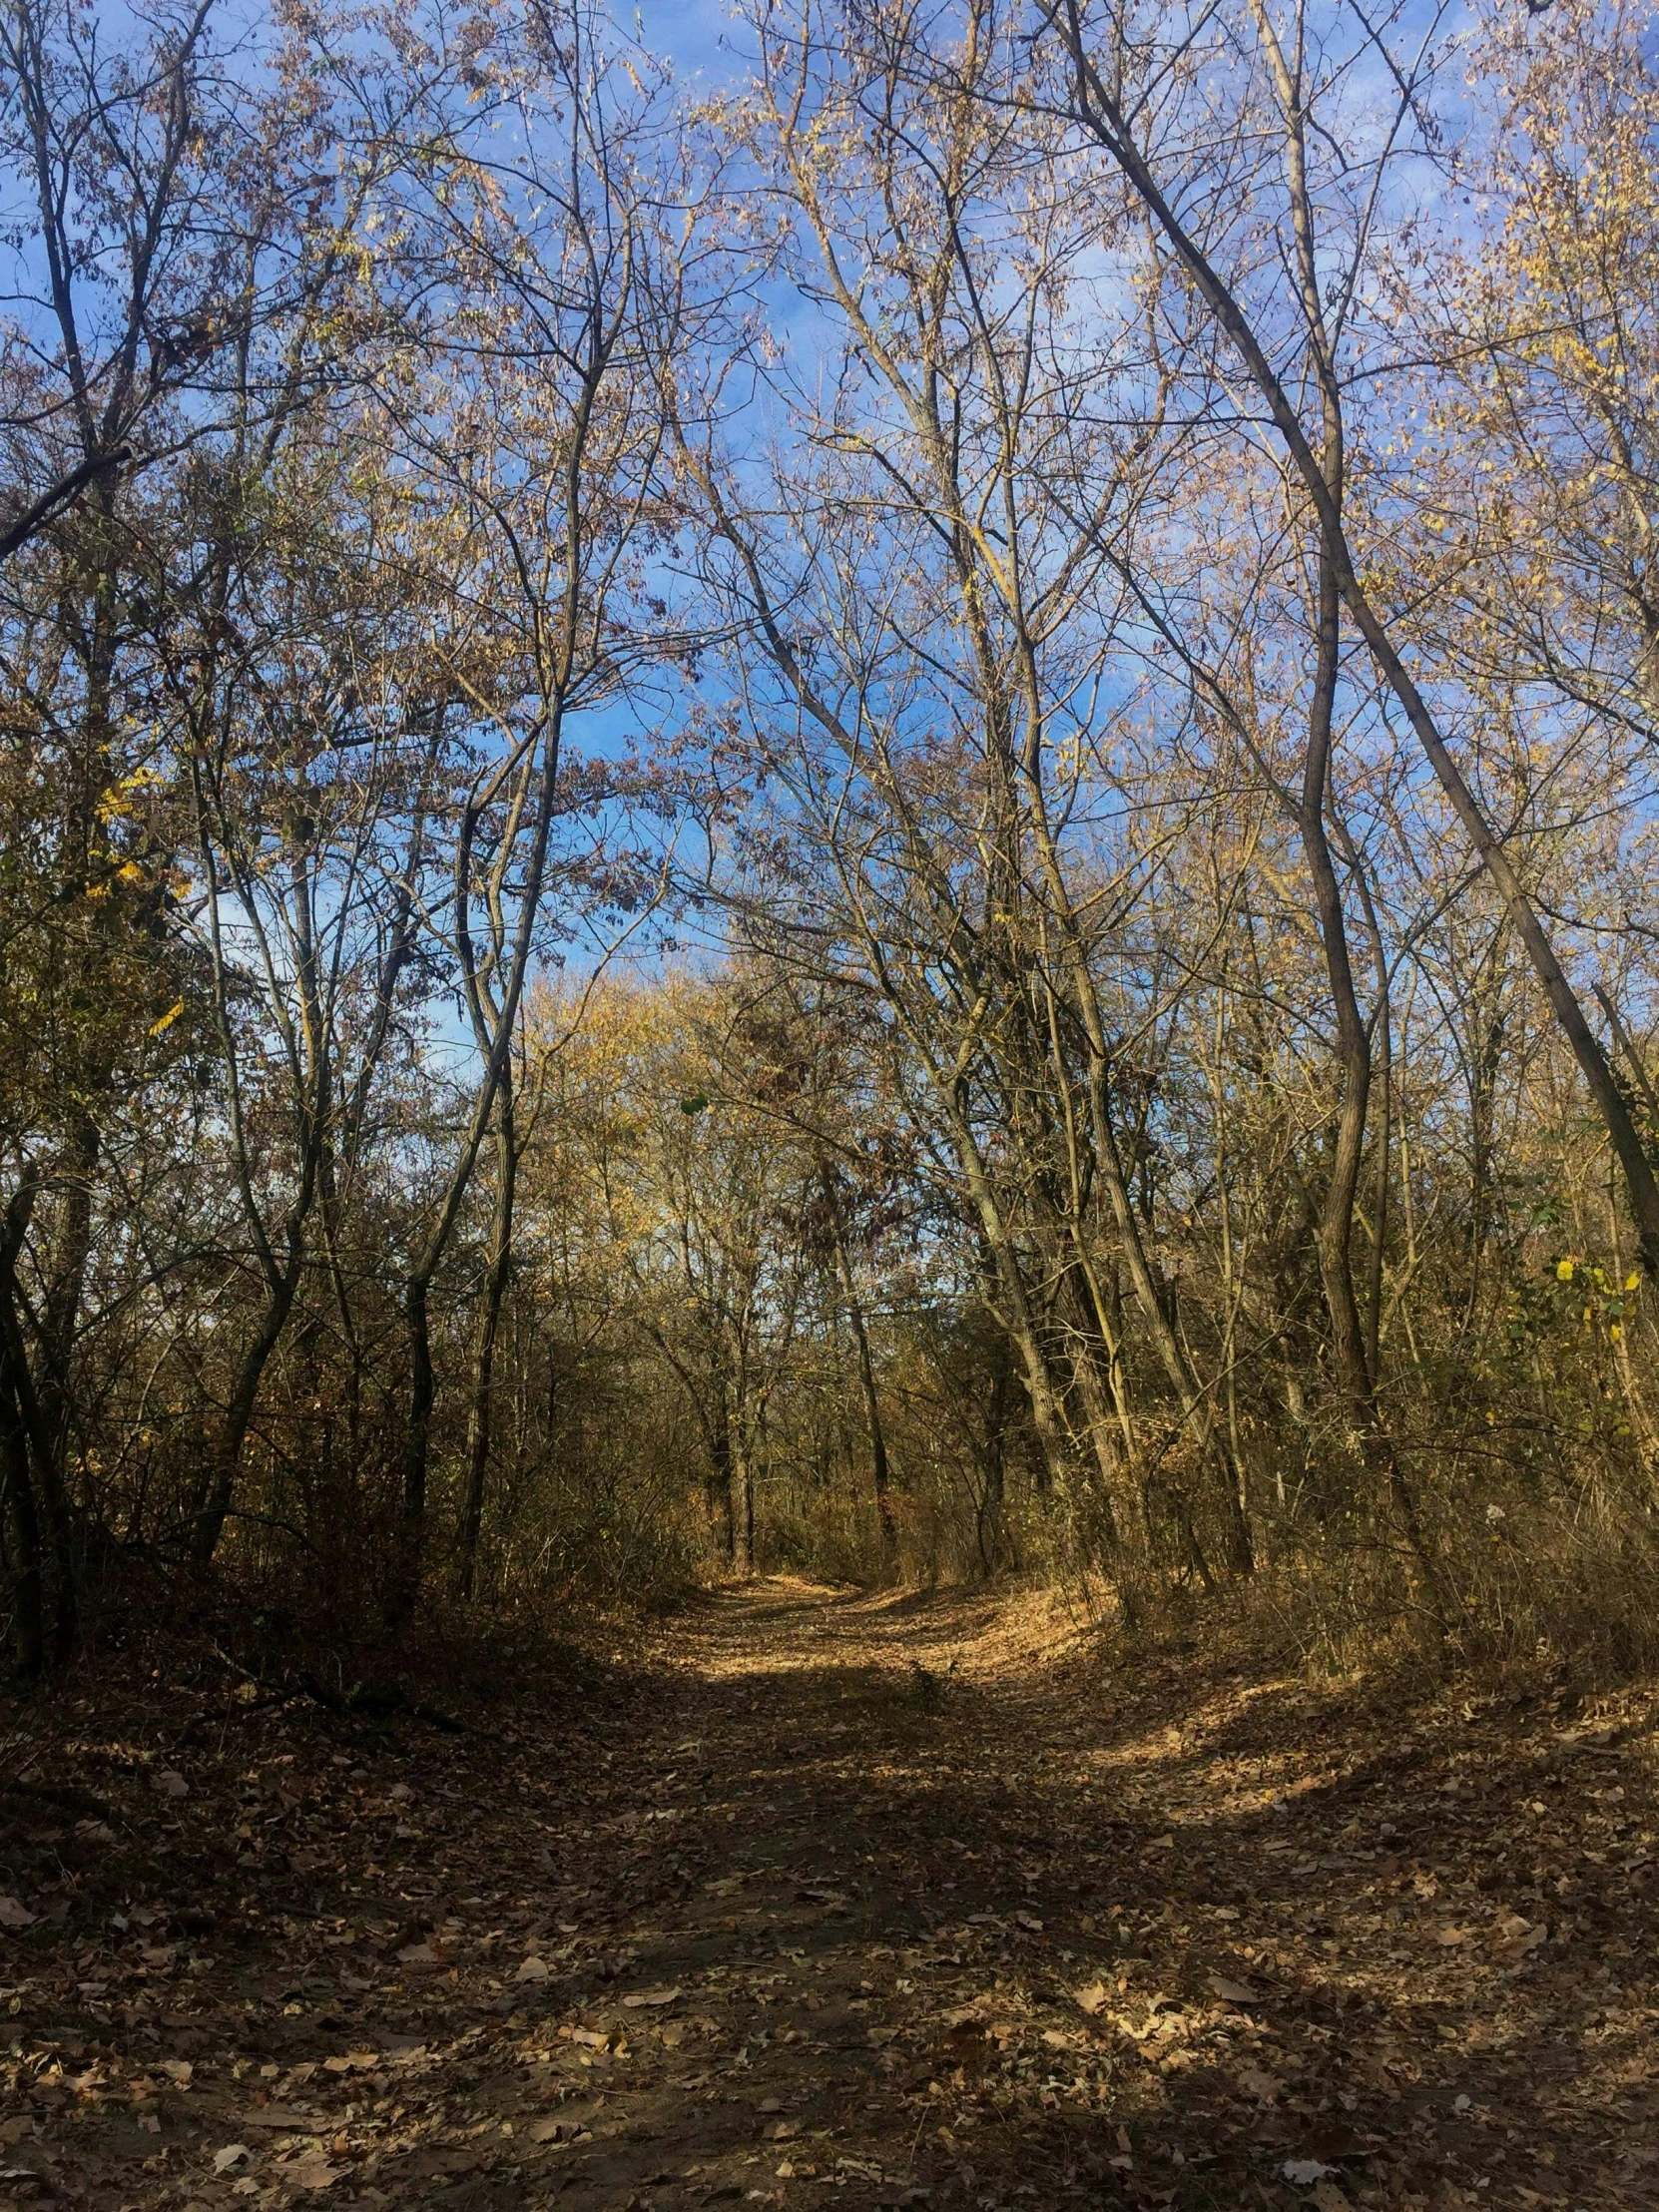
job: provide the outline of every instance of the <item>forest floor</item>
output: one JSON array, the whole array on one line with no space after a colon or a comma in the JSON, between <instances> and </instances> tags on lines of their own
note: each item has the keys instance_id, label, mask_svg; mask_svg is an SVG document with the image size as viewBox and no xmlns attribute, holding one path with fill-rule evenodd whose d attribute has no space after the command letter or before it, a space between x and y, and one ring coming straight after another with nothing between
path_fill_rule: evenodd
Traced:
<instances>
[{"instance_id":1,"label":"forest floor","mask_svg":"<svg viewBox=\"0 0 1659 2212\"><path fill-rule=\"evenodd\" d=\"M89 1680L14 1719L34 1761L0 1806L0 2206L424 2208L769 2206L1103 2207L1659 2207L1655 1749L1659 1694L1410 1697L1176 1654L1115 1671L1049 1600L1023 1595L869 1595L774 1580L703 1598L596 1669L456 1708L464 1725L267 1700L252 1686L157 1679L122 1703Z\"/></svg>"}]
</instances>

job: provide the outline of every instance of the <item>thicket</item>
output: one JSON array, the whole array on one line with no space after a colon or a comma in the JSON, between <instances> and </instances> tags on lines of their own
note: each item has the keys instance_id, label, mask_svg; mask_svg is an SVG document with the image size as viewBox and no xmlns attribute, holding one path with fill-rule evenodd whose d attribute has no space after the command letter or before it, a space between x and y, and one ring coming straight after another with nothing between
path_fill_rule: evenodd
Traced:
<instances>
[{"instance_id":1,"label":"thicket","mask_svg":"<svg viewBox=\"0 0 1659 2212\"><path fill-rule=\"evenodd\" d=\"M850 1577L1062 1576L1134 1631L1240 1604L1338 1664L1383 1644L1634 1668L1659 1608L1659 989L1654 784L1659 758L1659 46L1639 7L1388 9L840 4L748 10L722 84L674 71L588 5L128 12L19 0L0 25L0 135L9 302L0 353L6 506L0 546L0 1565L13 1663L36 1677L130 1614L232 1607L246 1632L404 1637L434 1607L554 1618L576 1599L651 1602L704 1573L780 1567Z\"/></svg>"}]
</instances>

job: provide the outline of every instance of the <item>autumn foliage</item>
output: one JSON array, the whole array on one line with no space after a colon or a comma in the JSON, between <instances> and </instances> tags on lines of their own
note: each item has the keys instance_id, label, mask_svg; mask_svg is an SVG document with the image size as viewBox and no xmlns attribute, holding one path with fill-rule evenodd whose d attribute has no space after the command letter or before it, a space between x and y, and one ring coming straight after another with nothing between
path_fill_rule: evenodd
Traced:
<instances>
[{"instance_id":1,"label":"autumn foliage","mask_svg":"<svg viewBox=\"0 0 1659 2212\"><path fill-rule=\"evenodd\" d=\"M1331 1667L1396 1647L1430 1668L1495 1657L1639 1668L1659 1617L1659 914L1653 902L1659 727L1659 32L1635 4L1347 15L1333 8L828 4L741 9L723 77L676 67L589 5L132 11L117 38L76 6L21 0L0 31L7 317L0 333L0 1584L12 1660L32 1680L136 1620L213 1616L258 1682L312 1645L407 1640L422 1622L655 1603L701 1578L782 1569L867 1582L1048 1577L1132 1638L1228 1619Z\"/></svg>"}]
</instances>

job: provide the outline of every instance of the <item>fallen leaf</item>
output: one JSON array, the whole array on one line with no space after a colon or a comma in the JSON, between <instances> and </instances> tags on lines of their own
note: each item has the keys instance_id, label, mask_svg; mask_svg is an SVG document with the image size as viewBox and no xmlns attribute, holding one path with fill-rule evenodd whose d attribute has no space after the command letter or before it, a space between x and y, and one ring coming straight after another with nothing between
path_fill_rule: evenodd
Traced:
<instances>
[{"instance_id":1,"label":"fallen leaf","mask_svg":"<svg viewBox=\"0 0 1659 2212\"><path fill-rule=\"evenodd\" d=\"M1272 2103L1283 2087L1283 2083L1262 2069L1248 2066L1240 2069L1236 2077L1241 2088L1264 2103Z\"/></svg>"},{"instance_id":2,"label":"fallen leaf","mask_svg":"<svg viewBox=\"0 0 1659 2212\"><path fill-rule=\"evenodd\" d=\"M340 2178L343 2169L334 2165L324 2153L313 2150L281 2168L281 2178L287 2184L309 2191L319 2191L329 2187Z\"/></svg>"},{"instance_id":3,"label":"fallen leaf","mask_svg":"<svg viewBox=\"0 0 1659 2212\"><path fill-rule=\"evenodd\" d=\"M1257 1993L1245 1985L1213 1971L1206 1975L1207 1987L1218 1997L1227 2002L1237 2004L1255 2004L1261 2001Z\"/></svg>"},{"instance_id":4,"label":"fallen leaf","mask_svg":"<svg viewBox=\"0 0 1659 2212\"><path fill-rule=\"evenodd\" d=\"M16 1897L0 1896L0 1927L19 1930L35 1925L38 1917L26 1909Z\"/></svg>"},{"instance_id":5,"label":"fallen leaf","mask_svg":"<svg viewBox=\"0 0 1659 2212\"><path fill-rule=\"evenodd\" d=\"M213 2162L215 2173L222 2174L237 2170L252 2163L253 2154L249 2146L239 2143L234 2143L221 2149L214 2154Z\"/></svg>"},{"instance_id":6,"label":"fallen leaf","mask_svg":"<svg viewBox=\"0 0 1659 2212\"><path fill-rule=\"evenodd\" d=\"M1074 2000L1082 2011L1091 2016L1097 2014L1107 2003L1110 1993L1103 1981L1098 1979L1072 1991Z\"/></svg>"},{"instance_id":7,"label":"fallen leaf","mask_svg":"<svg viewBox=\"0 0 1659 2212\"><path fill-rule=\"evenodd\" d=\"M1510 1957L1518 1957L1535 1948L1545 1940L1547 1936L1547 1923L1530 1924L1518 1916L1513 1916L1500 1926L1501 1946Z\"/></svg>"},{"instance_id":8,"label":"fallen leaf","mask_svg":"<svg viewBox=\"0 0 1659 2212\"><path fill-rule=\"evenodd\" d=\"M672 2002L683 1993L678 1985L670 1986L664 1985L626 1995L621 2000L625 2007L659 2006Z\"/></svg>"},{"instance_id":9,"label":"fallen leaf","mask_svg":"<svg viewBox=\"0 0 1659 2212\"><path fill-rule=\"evenodd\" d=\"M158 1793L171 1800L181 1800L189 1795L189 1786L184 1777L175 1770L168 1768L159 1771L153 1778L153 1785Z\"/></svg>"},{"instance_id":10,"label":"fallen leaf","mask_svg":"<svg viewBox=\"0 0 1659 2212\"><path fill-rule=\"evenodd\" d=\"M1281 2172L1284 2179L1296 2186L1309 2187L1316 2183L1336 2177L1338 2169L1316 2159L1287 2159L1281 2167Z\"/></svg>"},{"instance_id":11,"label":"fallen leaf","mask_svg":"<svg viewBox=\"0 0 1659 2212\"><path fill-rule=\"evenodd\" d=\"M516 1982L534 1982L545 1981L551 1977L551 1969L540 1955L530 1954L523 1959L514 1976Z\"/></svg>"},{"instance_id":12,"label":"fallen leaf","mask_svg":"<svg viewBox=\"0 0 1659 2212\"><path fill-rule=\"evenodd\" d=\"M1017 1912L1013 1917L1018 1926L1031 1933L1042 1933L1045 1924L1033 1915L1023 1912Z\"/></svg>"}]
</instances>

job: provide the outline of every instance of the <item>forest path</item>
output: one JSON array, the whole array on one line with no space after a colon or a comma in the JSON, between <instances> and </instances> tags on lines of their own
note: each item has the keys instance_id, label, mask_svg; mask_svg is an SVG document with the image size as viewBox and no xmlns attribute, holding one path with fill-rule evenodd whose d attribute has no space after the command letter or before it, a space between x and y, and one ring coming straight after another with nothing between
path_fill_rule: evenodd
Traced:
<instances>
[{"instance_id":1,"label":"forest path","mask_svg":"<svg viewBox=\"0 0 1659 2212\"><path fill-rule=\"evenodd\" d=\"M1183 1656L1113 1673L1045 1599L869 1594L766 1581L702 1598L628 1654L625 1694L517 1691L468 1737L377 1731L307 1709L202 1725L153 1710L120 1740L144 1791L109 1807L131 1849L59 1884L4 1882L35 1921L5 1936L16 2119L0 2129L0 2200L122 2208L317 2204L507 2212L507 2207L873 2206L1395 2207L1633 2208L1659 2204L1655 2113L1652 1706L1646 1701L1391 1704Z\"/></svg>"}]
</instances>

